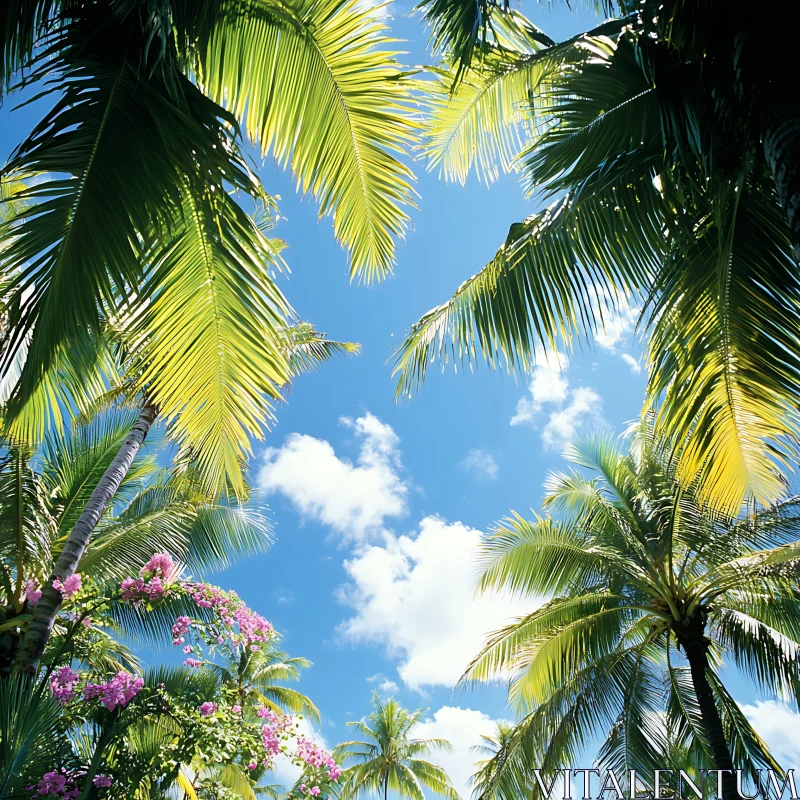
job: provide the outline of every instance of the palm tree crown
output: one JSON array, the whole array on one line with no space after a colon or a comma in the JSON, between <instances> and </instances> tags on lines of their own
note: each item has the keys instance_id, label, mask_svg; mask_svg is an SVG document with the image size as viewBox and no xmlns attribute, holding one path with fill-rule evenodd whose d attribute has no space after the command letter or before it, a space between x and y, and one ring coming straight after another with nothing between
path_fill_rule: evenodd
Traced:
<instances>
[{"instance_id":1,"label":"palm tree crown","mask_svg":"<svg viewBox=\"0 0 800 800\"><path fill-rule=\"evenodd\" d=\"M607 735L598 759L608 767L653 771L669 752L688 750L695 764L720 769L743 768L754 778L757 767L778 768L769 752L723 684L720 669L724 657L750 677L758 688L799 702L800 672L797 660L800 625L796 577L800 556L800 502L794 497L770 508L752 508L738 519L725 518L701 505L693 488L680 489L666 454L670 448L647 426L634 439L630 454L622 453L608 437L599 435L580 441L567 452L571 461L594 474L590 477L577 470L550 476L544 505L557 516L528 521L517 515L504 520L484 542L485 569L480 580L481 589L502 589L531 598L553 598L491 635L463 679L481 682L511 672L510 701L526 715L511 738L506 737L492 767L482 769L484 788L528 786L531 765L553 770L568 764L602 730ZM725 798L737 796L730 780L722 785Z\"/></svg>"},{"instance_id":2,"label":"palm tree crown","mask_svg":"<svg viewBox=\"0 0 800 800\"><path fill-rule=\"evenodd\" d=\"M270 640L256 650L241 648L231 652L226 665L213 665L214 670L223 687L236 695L238 704L245 708L265 706L279 713L287 712L304 713L315 723L320 720L319 710L309 698L296 690L280 684L288 680L300 680L300 670L311 666L311 661L302 657L290 657Z\"/></svg>"},{"instance_id":3,"label":"palm tree crown","mask_svg":"<svg viewBox=\"0 0 800 800\"><path fill-rule=\"evenodd\" d=\"M345 742L335 748L333 756L342 765L352 764L345 771L342 778L342 800L349 800L365 795L376 795L386 800L390 790L413 800L424 800L423 787L452 800L457 800L458 795L444 769L422 758L434 750L451 750L451 745L444 739L415 739L410 737L413 728L424 720L425 708L410 712L392 698L383 701L376 691L373 696L373 710L366 721L348 722L365 739Z\"/></svg>"}]
</instances>

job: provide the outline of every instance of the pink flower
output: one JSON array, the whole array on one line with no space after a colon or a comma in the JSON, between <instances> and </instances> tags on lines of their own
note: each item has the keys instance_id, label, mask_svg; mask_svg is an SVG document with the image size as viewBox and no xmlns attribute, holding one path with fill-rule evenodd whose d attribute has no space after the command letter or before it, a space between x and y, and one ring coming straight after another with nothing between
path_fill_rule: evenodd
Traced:
<instances>
[{"instance_id":1,"label":"pink flower","mask_svg":"<svg viewBox=\"0 0 800 800\"><path fill-rule=\"evenodd\" d=\"M233 705L231 709L233 714L239 714L242 712L242 708L240 705L236 704L237 705Z\"/></svg>"},{"instance_id":2,"label":"pink flower","mask_svg":"<svg viewBox=\"0 0 800 800\"><path fill-rule=\"evenodd\" d=\"M186 645L183 649L183 653L186 654L193 652L193 648L194 649L192 645Z\"/></svg>"},{"instance_id":3,"label":"pink flower","mask_svg":"<svg viewBox=\"0 0 800 800\"><path fill-rule=\"evenodd\" d=\"M257 762L253 761L255 762L250 762L247 766L248 771L249 770L253 770L257 768Z\"/></svg>"},{"instance_id":4,"label":"pink flower","mask_svg":"<svg viewBox=\"0 0 800 800\"><path fill-rule=\"evenodd\" d=\"M280 742L274 728L269 725L264 725L262 728L262 741L265 750L270 757L277 755L280 751Z\"/></svg>"},{"instance_id":5,"label":"pink flower","mask_svg":"<svg viewBox=\"0 0 800 800\"><path fill-rule=\"evenodd\" d=\"M319 787L320 786L315 786L310 789L309 793L315 797L319 795L321 791Z\"/></svg>"},{"instance_id":6,"label":"pink flower","mask_svg":"<svg viewBox=\"0 0 800 800\"><path fill-rule=\"evenodd\" d=\"M54 579L52 584L55 589L60 592L64 600L71 600L77 592L81 589L82 581L81 577L79 573L75 573L62 582L58 577Z\"/></svg>"},{"instance_id":7,"label":"pink flower","mask_svg":"<svg viewBox=\"0 0 800 800\"><path fill-rule=\"evenodd\" d=\"M199 668L203 666L203 661L191 657L184 660L183 665L192 668Z\"/></svg>"},{"instance_id":8,"label":"pink flower","mask_svg":"<svg viewBox=\"0 0 800 800\"><path fill-rule=\"evenodd\" d=\"M59 703L64 704L75 698L75 684L78 680L79 675L66 665L53 674L50 680L50 686L54 696Z\"/></svg>"},{"instance_id":9,"label":"pink flower","mask_svg":"<svg viewBox=\"0 0 800 800\"><path fill-rule=\"evenodd\" d=\"M335 764L329 767L329 774L332 781L337 782L342 773L342 769Z\"/></svg>"},{"instance_id":10,"label":"pink flower","mask_svg":"<svg viewBox=\"0 0 800 800\"><path fill-rule=\"evenodd\" d=\"M140 571L140 577L149 580L159 579L159 584L162 580L168 583L173 582L177 576L178 570L172 559L171 555L166 552L154 554Z\"/></svg>"},{"instance_id":11,"label":"pink flower","mask_svg":"<svg viewBox=\"0 0 800 800\"><path fill-rule=\"evenodd\" d=\"M26 599L29 605L33 606L41 599L42 593L41 588L37 581L33 579L28 579L25 584L25 593Z\"/></svg>"},{"instance_id":12,"label":"pink flower","mask_svg":"<svg viewBox=\"0 0 800 800\"><path fill-rule=\"evenodd\" d=\"M269 709L264 706L260 706L256 712L258 717L267 719L268 721L272 723L276 722L278 718L276 713Z\"/></svg>"},{"instance_id":13,"label":"pink flower","mask_svg":"<svg viewBox=\"0 0 800 800\"><path fill-rule=\"evenodd\" d=\"M52 771L45 774L40 780L38 784L38 795L57 795L62 794L66 786L67 780L67 776L54 771Z\"/></svg>"},{"instance_id":14,"label":"pink flower","mask_svg":"<svg viewBox=\"0 0 800 800\"><path fill-rule=\"evenodd\" d=\"M85 700L100 698L100 702L107 710L112 711L119 707L123 707L140 691L144 684L143 679L132 675L124 671L120 671L113 679L104 684L87 683L82 692Z\"/></svg>"},{"instance_id":15,"label":"pink flower","mask_svg":"<svg viewBox=\"0 0 800 800\"><path fill-rule=\"evenodd\" d=\"M187 616L179 616L172 628L173 643L176 645L181 644L185 641L184 637L188 632L191 625L191 619Z\"/></svg>"},{"instance_id":16,"label":"pink flower","mask_svg":"<svg viewBox=\"0 0 800 800\"><path fill-rule=\"evenodd\" d=\"M113 782L111 778L107 776L102 774L98 774L93 778L92 782L94 786L99 787L110 787Z\"/></svg>"},{"instance_id":17,"label":"pink flower","mask_svg":"<svg viewBox=\"0 0 800 800\"><path fill-rule=\"evenodd\" d=\"M217 711L218 707L217 703L207 701L199 706L199 710L202 716L209 717Z\"/></svg>"}]
</instances>

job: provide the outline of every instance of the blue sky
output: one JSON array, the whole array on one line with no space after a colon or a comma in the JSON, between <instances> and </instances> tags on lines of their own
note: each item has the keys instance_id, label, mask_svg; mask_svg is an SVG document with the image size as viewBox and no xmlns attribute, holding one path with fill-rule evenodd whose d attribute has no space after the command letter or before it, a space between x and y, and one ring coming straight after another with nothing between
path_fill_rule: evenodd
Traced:
<instances>
[{"instance_id":1,"label":"blue sky","mask_svg":"<svg viewBox=\"0 0 800 800\"><path fill-rule=\"evenodd\" d=\"M491 258L513 222L536 210L511 175L488 188L472 178L465 187L448 185L417 163L419 201L405 242L399 245L396 276L375 287L350 284L345 255L334 240L330 220L318 221L314 200L298 198L291 179L268 158L259 171L268 191L281 197L277 234L289 243L285 255L293 273L285 289L298 312L332 337L362 343L359 357L341 358L298 380L265 443L258 443L251 470L276 527L277 541L267 554L244 561L213 580L235 590L284 634L286 650L314 661L299 686L319 705L324 718L319 733L330 746L347 737L345 722L368 713L371 691L394 692L404 704L431 709L426 734L451 737L458 750L442 760L462 788L472 759L468 749L496 718L510 718L502 687L453 694L452 686L485 632L526 607L503 598L480 604L473 601L474 566L471 551L480 532L511 510L538 509L546 473L564 464L558 452L571 431L606 426L618 432L639 413L645 385L631 318L621 317L597 346L572 354L560 370L554 363L517 380L479 368L476 374L432 373L419 396L395 405L389 362L392 349L407 327L429 308L447 299L455 288ZM593 25L593 17L528 3L521 8L553 38L564 38ZM390 25L397 36L408 41L408 64L425 63L426 35L406 0L390 5ZM0 157L5 157L35 119L34 109L11 114L9 99L0 112ZM781 726L796 724L775 705L756 708L778 744ZM756 696L739 681L738 697L751 703Z\"/></svg>"}]
</instances>

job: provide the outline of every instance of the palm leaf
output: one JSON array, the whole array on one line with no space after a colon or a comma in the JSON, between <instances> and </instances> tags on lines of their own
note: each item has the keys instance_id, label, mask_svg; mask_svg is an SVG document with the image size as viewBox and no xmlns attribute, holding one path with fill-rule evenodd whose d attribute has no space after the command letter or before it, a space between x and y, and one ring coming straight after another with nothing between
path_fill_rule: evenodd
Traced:
<instances>
[{"instance_id":1,"label":"palm leaf","mask_svg":"<svg viewBox=\"0 0 800 800\"><path fill-rule=\"evenodd\" d=\"M351 254L351 274L372 282L390 272L394 257L394 237L403 235L408 220L401 206L413 204L412 173L397 158L412 140L409 87L398 64L378 5L348 0L237 0L215 4L224 10L198 23L191 4L180 5L176 18L178 29L196 47L198 80L211 97L230 108L265 153L271 150L282 164L290 164L302 192L311 191L319 199L321 215L332 214L335 234Z\"/></svg>"}]
</instances>

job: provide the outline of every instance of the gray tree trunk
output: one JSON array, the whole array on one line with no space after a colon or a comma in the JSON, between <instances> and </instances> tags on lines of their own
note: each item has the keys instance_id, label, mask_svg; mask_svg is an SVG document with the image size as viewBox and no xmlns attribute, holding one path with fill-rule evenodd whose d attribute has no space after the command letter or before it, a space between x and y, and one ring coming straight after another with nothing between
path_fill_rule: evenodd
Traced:
<instances>
[{"instance_id":1,"label":"gray tree trunk","mask_svg":"<svg viewBox=\"0 0 800 800\"><path fill-rule=\"evenodd\" d=\"M43 593L35 608L34 617L30 623L17 653L14 669L15 673L34 674L48 641L62 600L61 594L51 585L56 577L63 581L76 572L81 558L89 542L91 535L101 516L113 498L130 467L157 415L155 406L148 404L143 408L125 441L102 477L70 534L46 584L42 589Z\"/></svg>"}]
</instances>

